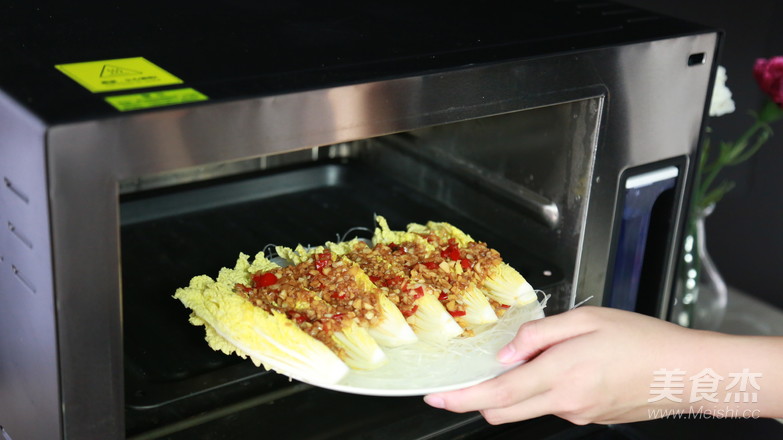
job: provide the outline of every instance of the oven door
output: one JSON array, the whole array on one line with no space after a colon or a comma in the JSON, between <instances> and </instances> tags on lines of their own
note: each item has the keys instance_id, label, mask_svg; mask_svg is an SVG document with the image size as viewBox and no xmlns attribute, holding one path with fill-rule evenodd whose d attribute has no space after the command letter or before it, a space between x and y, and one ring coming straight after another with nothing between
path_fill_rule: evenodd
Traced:
<instances>
[{"instance_id":1,"label":"oven door","mask_svg":"<svg viewBox=\"0 0 783 440\"><path fill-rule=\"evenodd\" d=\"M549 295L548 310L552 313L568 309L573 301L573 283L588 196L574 198L582 182L590 181L602 98L594 97L533 109L298 151L124 181L121 187L121 229L126 426L130 438L254 438L265 434L277 438L417 438L437 436L451 438L489 429L478 414L454 414L429 408L420 397L373 397L318 389L255 366L250 361L211 350L204 340L204 329L188 324L189 311L171 295L199 273L215 277L220 267L232 267L240 251L251 256L271 245L313 245L356 237L371 238L375 214L383 215L394 229L403 229L409 222L447 221L494 248L534 286ZM594 127L575 146L574 132L585 124ZM484 146L478 155L474 145Z\"/></svg>"}]
</instances>

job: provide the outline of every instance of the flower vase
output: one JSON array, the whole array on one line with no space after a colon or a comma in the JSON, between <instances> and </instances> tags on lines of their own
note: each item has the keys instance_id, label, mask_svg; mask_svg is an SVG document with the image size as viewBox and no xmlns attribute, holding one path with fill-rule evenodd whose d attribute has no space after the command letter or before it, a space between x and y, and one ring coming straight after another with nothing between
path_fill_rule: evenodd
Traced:
<instances>
[{"instance_id":1,"label":"flower vase","mask_svg":"<svg viewBox=\"0 0 783 440\"><path fill-rule=\"evenodd\" d=\"M727 287L721 275L707 251L706 238L705 220L714 211L714 204L696 212L689 221L683 244L683 252L681 256L673 318L678 324L688 327L709 330L718 330L724 318L727 302Z\"/></svg>"}]
</instances>

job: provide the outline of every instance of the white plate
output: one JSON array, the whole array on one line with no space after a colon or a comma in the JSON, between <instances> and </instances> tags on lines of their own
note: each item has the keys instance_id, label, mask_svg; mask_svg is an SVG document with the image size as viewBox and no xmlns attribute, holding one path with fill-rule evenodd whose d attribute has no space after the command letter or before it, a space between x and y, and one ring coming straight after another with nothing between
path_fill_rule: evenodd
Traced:
<instances>
[{"instance_id":1,"label":"white plate","mask_svg":"<svg viewBox=\"0 0 783 440\"><path fill-rule=\"evenodd\" d=\"M377 369L369 371L352 370L337 384L320 384L302 380L320 387L355 394L379 396L415 396L438 392L464 388L495 377L515 366L501 364L496 359L497 352L506 344L512 340L521 324L528 321L544 317L545 300L541 303L511 307L498 322L469 338L457 338L442 344L428 344L423 342L401 347L384 349L389 359L388 363Z\"/></svg>"}]
</instances>

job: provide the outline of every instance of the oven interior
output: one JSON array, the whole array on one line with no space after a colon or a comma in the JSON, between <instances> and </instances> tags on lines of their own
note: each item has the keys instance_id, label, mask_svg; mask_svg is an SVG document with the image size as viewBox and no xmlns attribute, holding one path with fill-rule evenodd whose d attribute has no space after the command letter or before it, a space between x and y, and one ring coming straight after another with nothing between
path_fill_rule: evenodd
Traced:
<instances>
[{"instance_id":1,"label":"oven interior","mask_svg":"<svg viewBox=\"0 0 783 440\"><path fill-rule=\"evenodd\" d=\"M385 216L392 228L403 229L409 222L448 221L493 247L535 287L550 295L546 314L558 313L573 306L573 288L597 142L602 98L591 98L330 145L309 147L275 155L260 155L235 162L212 164L126 180L120 186L122 284L126 415L126 434L131 438L286 438L327 438L349 435L383 438L450 438L454 432L468 433L472 427L484 426L478 414L453 414L428 408L419 397L367 397L317 389L254 366L250 361L212 351L204 340L203 329L188 324L189 312L171 295L200 273L215 276L221 267L233 266L240 251L253 256L270 244L293 246L371 235L375 213Z\"/></svg>"}]
</instances>

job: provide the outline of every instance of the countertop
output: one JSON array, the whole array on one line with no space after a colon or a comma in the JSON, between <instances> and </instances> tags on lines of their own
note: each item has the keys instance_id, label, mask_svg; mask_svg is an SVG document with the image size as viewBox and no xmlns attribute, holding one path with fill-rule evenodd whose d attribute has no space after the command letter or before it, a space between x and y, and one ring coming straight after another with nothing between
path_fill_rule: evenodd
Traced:
<instances>
[{"instance_id":1,"label":"countertop","mask_svg":"<svg viewBox=\"0 0 783 440\"><path fill-rule=\"evenodd\" d=\"M769 304L729 286L726 314L722 323L718 331L731 334L748 335L774 335L779 336L783 335L783 311Z\"/></svg>"}]
</instances>

